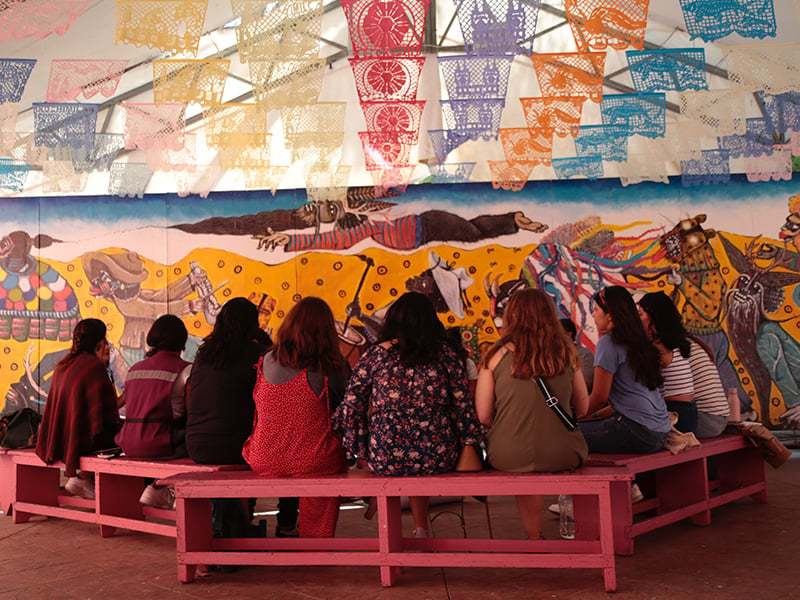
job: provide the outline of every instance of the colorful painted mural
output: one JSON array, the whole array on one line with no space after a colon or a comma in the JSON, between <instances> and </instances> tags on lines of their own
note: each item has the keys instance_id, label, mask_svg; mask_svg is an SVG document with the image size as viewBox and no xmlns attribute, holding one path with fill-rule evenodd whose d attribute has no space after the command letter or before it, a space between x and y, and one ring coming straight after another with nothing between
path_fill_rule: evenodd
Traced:
<instances>
[{"instance_id":1,"label":"colorful painted mural","mask_svg":"<svg viewBox=\"0 0 800 600\"><path fill-rule=\"evenodd\" d=\"M596 339L590 304L591 295L604 285L623 284L635 293L662 289L674 299L689 331L701 337L714 349L725 387L738 389L743 413L774 428L800 428L800 178L756 184L736 179L725 185L685 188L676 185L643 184L626 188L611 180L531 183L513 196L483 184L416 186L400 197L373 198L356 189L344 200L307 202L305 191L219 193L204 199L157 195L129 201L110 197L77 197L4 200L3 234L0 251L0 406L5 412L24 406L43 407L53 367L68 347L71 329L78 319L92 316L106 321L113 346L111 370L120 390L128 367L143 357L147 328L166 311L182 317L189 331L188 359L210 331L220 307L229 297L246 296L259 306L263 328L274 331L293 304L304 295L326 298L338 319L343 348L352 362L375 336L386 308L405 290L421 291L431 298L446 326L460 327L463 341L475 356L497 337L505 304L514 290L533 285L552 296L561 314L577 323L579 342L592 350Z\"/></svg>"}]
</instances>

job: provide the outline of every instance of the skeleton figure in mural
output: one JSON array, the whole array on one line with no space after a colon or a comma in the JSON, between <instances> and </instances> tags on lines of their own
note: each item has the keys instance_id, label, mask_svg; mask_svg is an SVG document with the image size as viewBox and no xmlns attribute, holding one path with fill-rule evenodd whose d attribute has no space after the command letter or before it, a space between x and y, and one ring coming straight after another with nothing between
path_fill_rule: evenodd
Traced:
<instances>
[{"instance_id":1,"label":"skeleton figure in mural","mask_svg":"<svg viewBox=\"0 0 800 600\"><path fill-rule=\"evenodd\" d=\"M221 307L214 295L214 290L204 270L196 263L191 263L189 273L159 290L142 289L141 284L148 276L143 260L133 251L113 254L91 251L81 257L83 268L90 285L90 295L111 301L126 320L119 341L120 351L126 365L132 365L143 359L146 348L145 339L150 327L159 316L169 313L182 318L203 312L207 322L212 326ZM186 349L186 356L194 357L199 341L191 336ZM198 297L191 299L186 298L196 292ZM117 376L116 381L125 381Z\"/></svg>"},{"instance_id":2,"label":"skeleton figure in mural","mask_svg":"<svg viewBox=\"0 0 800 600\"><path fill-rule=\"evenodd\" d=\"M45 248L59 241L42 234L32 237L26 231L14 231L0 239L0 339L13 339L20 342L30 339L41 339L67 341L71 339L73 328L81 318L78 301L72 287L55 269L31 255L32 247Z\"/></svg>"},{"instance_id":3,"label":"skeleton figure in mural","mask_svg":"<svg viewBox=\"0 0 800 600\"><path fill-rule=\"evenodd\" d=\"M728 337L722 327L723 308L727 290L727 285L722 275L719 262L709 241L718 234L713 229L705 229L701 226L706 220L706 215L701 214L691 218L683 219L669 231L660 237L661 250L653 258L654 262L664 258L673 263L666 281L675 287L671 297L677 306L681 295L684 299L681 311L684 326L688 332L702 339L713 351L722 382L726 389L737 388L743 417L753 418L752 401L744 391L728 354L730 345Z\"/></svg>"},{"instance_id":4,"label":"skeleton figure in mural","mask_svg":"<svg viewBox=\"0 0 800 600\"><path fill-rule=\"evenodd\" d=\"M800 428L800 345L780 324L780 320L768 317L766 313L775 313L784 303L784 287L800 283L800 274L773 270L782 263L782 252L778 253L765 268L756 263L758 236L750 241L743 253L727 239L720 236L724 248L734 268L739 272L725 298L728 335L734 350L752 379L760 409L760 420L769 426L773 424L770 419L770 393L773 380L783 396L787 409L779 418L792 428Z\"/></svg>"},{"instance_id":5,"label":"skeleton figure in mural","mask_svg":"<svg viewBox=\"0 0 800 600\"><path fill-rule=\"evenodd\" d=\"M195 223L175 225L171 227L190 233L229 235L249 235L258 241L258 249L271 250L280 247L287 251L326 250L340 250L349 248L365 239L370 239L386 248L410 251L431 242L459 242L472 243L516 233L523 230L539 233L547 229L546 225L530 219L520 211L497 215L482 215L468 220L447 211L433 210L392 219L388 214L394 204L386 201L372 200L367 201L350 198L346 201L320 201L307 204L297 209L280 209L236 217L214 217ZM289 230L300 231L313 228L313 233L284 233ZM321 231L321 225L327 225L327 231Z\"/></svg>"},{"instance_id":6,"label":"skeleton figure in mural","mask_svg":"<svg viewBox=\"0 0 800 600\"><path fill-rule=\"evenodd\" d=\"M626 277L634 275L643 280L656 272L647 264L646 257L655 244L654 234L656 230L649 230L635 238L618 237L610 226L602 225L600 217L590 216L576 222L562 225L543 238L536 249L527 256L520 270L519 279L501 282L499 277L487 272L484 281L484 288L490 300L491 315L498 329L502 328L502 317L505 306L513 293L527 287L535 287L543 290L553 298L560 317L570 318L579 330L576 337L582 346L593 348L596 340L588 334L592 333L590 299L600 288L610 285L623 285L627 287L640 287L647 284L629 282Z\"/></svg>"}]
</instances>

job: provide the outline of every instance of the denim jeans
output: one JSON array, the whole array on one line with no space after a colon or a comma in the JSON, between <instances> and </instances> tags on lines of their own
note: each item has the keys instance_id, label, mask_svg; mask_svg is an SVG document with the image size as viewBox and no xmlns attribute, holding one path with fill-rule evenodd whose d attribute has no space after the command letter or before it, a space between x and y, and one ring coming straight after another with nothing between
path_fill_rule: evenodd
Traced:
<instances>
[{"instance_id":1,"label":"denim jeans","mask_svg":"<svg viewBox=\"0 0 800 600\"><path fill-rule=\"evenodd\" d=\"M674 401L666 400L666 406L668 411L677 413L678 417L675 427L678 431L685 433L697 433L698 417L698 412L695 402L690 402Z\"/></svg>"},{"instance_id":2,"label":"denim jeans","mask_svg":"<svg viewBox=\"0 0 800 600\"><path fill-rule=\"evenodd\" d=\"M610 418L599 421L589 421L579 423L579 427L585 438L590 452L599 453L629 453L644 454L658 451L663 449L667 438L667 432L654 432L631 420L619 414L617 414Z\"/></svg>"}]
</instances>

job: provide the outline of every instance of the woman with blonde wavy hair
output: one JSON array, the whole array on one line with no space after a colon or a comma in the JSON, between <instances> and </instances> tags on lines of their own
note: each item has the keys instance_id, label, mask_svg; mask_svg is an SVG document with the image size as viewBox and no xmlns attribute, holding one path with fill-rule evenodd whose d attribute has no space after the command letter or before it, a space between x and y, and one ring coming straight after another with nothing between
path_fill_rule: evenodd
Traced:
<instances>
[{"instance_id":1,"label":"woman with blonde wavy hair","mask_svg":"<svg viewBox=\"0 0 800 600\"><path fill-rule=\"evenodd\" d=\"M536 378L541 377L553 395L559 399L563 410L573 415L585 413L588 394L574 345L559 321L552 301L542 290L526 289L514 293L505 309L501 337L486 353L479 375L476 393L476 409L480 422L489 428L486 437L488 461L494 469L513 472L555 472L580 467L587 454L587 445L579 429L571 432L548 405L536 382ZM516 496L516 502L527 536L533 540L541 537L542 496Z\"/></svg>"}]
</instances>

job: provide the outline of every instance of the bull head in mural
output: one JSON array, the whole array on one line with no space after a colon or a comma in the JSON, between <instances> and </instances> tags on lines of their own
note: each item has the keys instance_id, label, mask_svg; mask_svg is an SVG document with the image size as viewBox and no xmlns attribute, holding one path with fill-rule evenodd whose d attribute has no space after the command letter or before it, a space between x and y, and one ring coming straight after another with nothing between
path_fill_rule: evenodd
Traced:
<instances>
[{"instance_id":1,"label":"bull head in mural","mask_svg":"<svg viewBox=\"0 0 800 600\"><path fill-rule=\"evenodd\" d=\"M701 227L707 218L705 214L700 214L692 218L682 219L668 232L659 237L659 241L663 250L653 257L654 262L665 257L672 262L679 263L695 252L705 247L708 241L716 235L715 231Z\"/></svg>"},{"instance_id":2,"label":"bull head in mural","mask_svg":"<svg viewBox=\"0 0 800 600\"><path fill-rule=\"evenodd\" d=\"M780 325L778 320L769 318L767 313L774 313L784 304L784 288L800 282L800 274L773 270L782 263L782 252L777 255L765 266L759 266L756 261L760 251L759 236L750 241L743 252L727 239L719 236L732 265L739 273L725 296L725 319L728 325L728 336L739 359L752 379L760 409L760 419L770 425L770 401L771 381L775 382L782 394L788 410L780 418L795 429L800 426L800 344Z\"/></svg>"}]
</instances>

